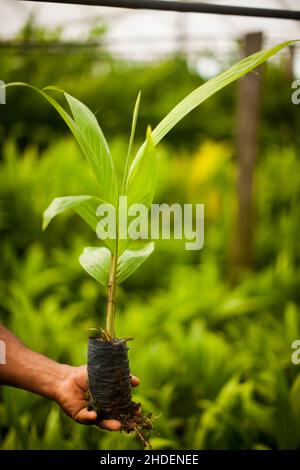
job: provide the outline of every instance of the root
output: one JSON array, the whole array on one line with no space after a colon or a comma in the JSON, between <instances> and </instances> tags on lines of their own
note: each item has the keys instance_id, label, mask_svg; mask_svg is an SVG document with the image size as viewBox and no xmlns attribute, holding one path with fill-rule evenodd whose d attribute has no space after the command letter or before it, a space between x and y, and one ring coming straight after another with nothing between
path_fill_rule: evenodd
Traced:
<instances>
[{"instance_id":1,"label":"root","mask_svg":"<svg viewBox=\"0 0 300 470\"><path fill-rule=\"evenodd\" d=\"M152 449L149 439L153 428L153 423L154 419L150 412L149 414L139 416L129 417L125 418L122 422L122 426L121 431L125 431L126 433L130 433L134 432L139 441L142 443L143 447L144 448Z\"/></svg>"},{"instance_id":2,"label":"root","mask_svg":"<svg viewBox=\"0 0 300 470\"><path fill-rule=\"evenodd\" d=\"M117 413L112 410L102 410L98 408L91 402L91 398L89 396L90 400L88 406L88 410L94 410L97 412L99 420L104 419L115 419L121 422L121 432L131 433L135 433L138 439L142 443L144 450L145 448L152 449L149 439L152 431L156 432L153 427L153 423L159 416L154 416L150 413L143 415L140 414L140 410L141 408L140 403L131 402L131 413L127 415Z\"/></svg>"}]
</instances>

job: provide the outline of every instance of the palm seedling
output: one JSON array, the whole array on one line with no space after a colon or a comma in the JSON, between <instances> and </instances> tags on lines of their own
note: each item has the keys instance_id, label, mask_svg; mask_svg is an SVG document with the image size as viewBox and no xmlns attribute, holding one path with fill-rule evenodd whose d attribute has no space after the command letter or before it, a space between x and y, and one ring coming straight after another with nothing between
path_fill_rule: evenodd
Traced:
<instances>
[{"instance_id":1,"label":"palm seedling","mask_svg":"<svg viewBox=\"0 0 300 470\"><path fill-rule=\"evenodd\" d=\"M286 42L259 52L240 61L226 71L196 89L174 107L171 111L153 130L147 129L146 139L135 155L132 155L133 144L140 100L140 93L135 104L127 155L124 166L122 187L118 187L115 166L109 147L94 114L80 101L68 94L54 87L48 87L42 90L23 83L12 83L6 86L26 86L32 88L45 98L57 111L65 121L77 141L93 172L98 185L98 194L90 195L59 197L53 200L44 213L43 224L44 229L55 216L69 209L80 215L101 239L102 246L85 248L80 258L80 264L92 277L108 290L105 325L97 329L97 335L89 338L88 349L88 373L90 406L97 411L99 418L113 418L121 421L123 430L128 432L136 431L140 434L151 426L150 420L145 417L135 416L136 405L132 402L130 376L126 339L118 339L115 332L116 288L136 270L154 250L154 243L150 242L137 249L132 248L131 241L120 238L119 233L120 227L116 224L114 237L107 238L101 237L103 226L99 228L99 214L96 209L104 202L114 209L116 214L120 213L119 195L127 196L128 204L141 203L149 208L154 197L157 173L157 161L155 153L155 147L177 123L196 107L215 93L255 68L292 42ZM52 97L55 91L63 94L70 108L69 113Z\"/></svg>"}]
</instances>

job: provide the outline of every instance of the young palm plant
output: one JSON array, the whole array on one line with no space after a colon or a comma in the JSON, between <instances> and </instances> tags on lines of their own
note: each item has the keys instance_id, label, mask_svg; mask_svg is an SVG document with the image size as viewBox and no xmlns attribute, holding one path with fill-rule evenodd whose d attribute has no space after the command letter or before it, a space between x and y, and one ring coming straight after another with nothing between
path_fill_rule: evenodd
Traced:
<instances>
[{"instance_id":1,"label":"young palm plant","mask_svg":"<svg viewBox=\"0 0 300 470\"><path fill-rule=\"evenodd\" d=\"M152 130L148 128L145 141L133 157L132 152L140 99L140 93L135 104L127 155L124 166L122 187L118 187L115 165L106 140L94 114L80 101L56 87L48 87L41 90L24 83L12 83L6 86L27 86L38 92L54 107L64 120L75 137L93 172L98 185L98 194L92 195L57 197L44 212L43 228L47 227L50 221L57 215L69 209L79 214L95 232L98 224L97 208L102 203L110 204L118 214L120 210L119 195L127 196L128 206L134 203L142 203L149 208L154 196L157 177L157 161L155 153L155 147L177 123L195 108L215 93L252 70L293 41L289 41L259 52L242 60L227 70L198 88L177 104L165 118ZM90 399L90 406L97 411L100 418L114 418L121 421L123 430L129 432L134 430L141 434L151 426L149 419L135 415L136 405L132 402L130 376L126 339L118 339L115 331L116 291L117 285L121 283L140 267L154 249L154 243L148 243L137 250L132 248L129 241L119 238L119 228L117 225L115 238L102 240L102 246L86 247L80 257L80 264L92 277L108 290L105 325L99 327L97 335L89 338L88 351L88 375ZM69 113L51 96L54 91L63 93L70 109Z\"/></svg>"}]
</instances>

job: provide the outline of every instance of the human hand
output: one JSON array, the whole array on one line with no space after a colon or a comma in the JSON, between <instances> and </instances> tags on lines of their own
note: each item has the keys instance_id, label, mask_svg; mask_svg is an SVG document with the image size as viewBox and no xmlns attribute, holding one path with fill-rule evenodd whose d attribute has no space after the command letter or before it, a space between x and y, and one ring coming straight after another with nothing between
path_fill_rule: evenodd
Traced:
<instances>
[{"instance_id":1,"label":"human hand","mask_svg":"<svg viewBox=\"0 0 300 470\"><path fill-rule=\"evenodd\" d=\"M60 380L56 387L55 398L57 402L66 414L78 423L85 424L97 424L97 426L110 431L117 431L121 429L121 423L117 420L111 419L107 420L103 420L97 423L97 413L93 410L89 411L87 407L87 395L88 389L87 370L86 366L75 367L69 366L62 366L64 369ZM131 382L134 387L139 385L140 381L137 377L131 376Z\"/></svg>"}]
</instances>

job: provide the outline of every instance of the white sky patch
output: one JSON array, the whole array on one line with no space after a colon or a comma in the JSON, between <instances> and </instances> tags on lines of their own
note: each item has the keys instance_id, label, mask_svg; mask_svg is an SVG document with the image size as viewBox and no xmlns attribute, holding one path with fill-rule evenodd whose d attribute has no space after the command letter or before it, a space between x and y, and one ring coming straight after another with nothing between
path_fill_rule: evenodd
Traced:
<instances>
[{"instance_id":1,"label":"white sky patch","mask_svg":"<svg viewBox=\"0 0 300 470\"><path fill-rule=\"evenodd\" d=\"M208 57L199 58L196 64L196 69L200 76L207 80L220 73L221 69L220 64L216 59Z\"/></svg>"}]
</instances>

